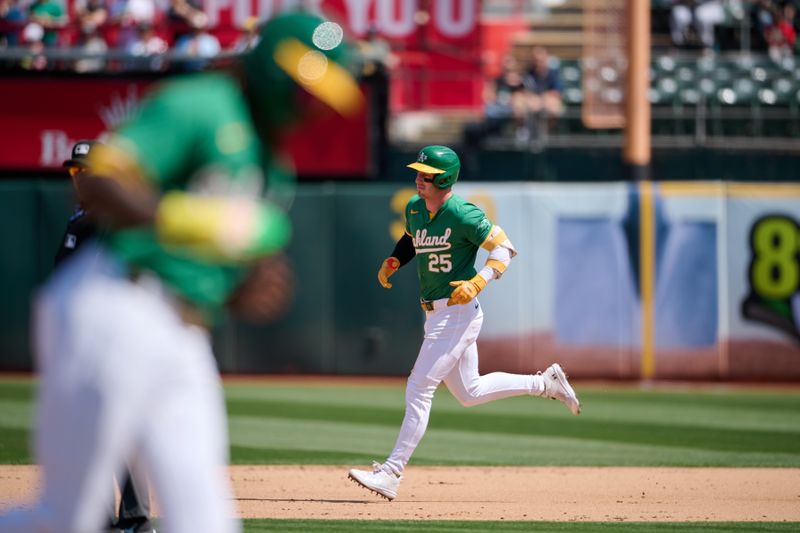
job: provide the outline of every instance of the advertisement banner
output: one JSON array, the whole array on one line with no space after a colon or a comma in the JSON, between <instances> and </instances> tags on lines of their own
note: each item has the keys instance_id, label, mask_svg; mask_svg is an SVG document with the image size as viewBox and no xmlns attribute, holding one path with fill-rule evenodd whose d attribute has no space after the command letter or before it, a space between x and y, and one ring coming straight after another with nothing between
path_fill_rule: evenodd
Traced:
<instances>
[{"instance_id":1,"label":"advertisement banner","mask_svg":"<svg viewBox=\"0 0 800 533\"><path fill-rule=\"evenodd\" d=\"M68 158L73 144L80 139L95 138L119 125L137 109L154 79L113 78L4 76L0 85L0 145L4 146L0 154L0 170L20 170L57 169ZM316 119L294 133L286 144L299 175L365 177L369 170L370 160L368 115L366 109L357 116L346 119L332 113Z\"/></svg>"},{"instance_id":2,"label":"advertisement banner","mask_svg":"<svg viewBox=\"0 0 800 533\"><path fill-rule=\"evenodd\" d=\"M726 362L727 374L745 379L752 375L767 372L781 377L800 376L800 250L800 185L759 185L731 184L727 196L727 264L728 330L729 346Z\"/></svg>"}]
</instances>

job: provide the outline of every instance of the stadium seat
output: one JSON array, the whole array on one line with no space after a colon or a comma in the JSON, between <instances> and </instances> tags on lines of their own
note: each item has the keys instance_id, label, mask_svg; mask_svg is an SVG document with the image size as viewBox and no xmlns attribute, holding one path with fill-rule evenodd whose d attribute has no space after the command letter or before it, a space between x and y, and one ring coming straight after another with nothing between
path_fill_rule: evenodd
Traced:
<instances>
[{"instance_id":1,"label":"stadium seat","mask_svg":"<svg viewBox=\"0 0 800 533\"><path fill-rule=\"evenodd\" d=\"M560 70L560 78L565 88L575 87L579 87L581 83L581 72L579 66L576 64L567 64L563 61Z\"/></svg>"},{"instance_id":2,"label":"stadium seat","mask_svg":"<svg viewBox=\"0 0 800 533\"><path fill-rule=\"evenodd\" d=\"M704 131L711 135L724 136L797 136L800 129L800 63L791 58L775 63L765 55L743 55L731 57L722 55L676 56L666 54L654 57L650 67L650 86L648 97L652 107L652 130L654 135L695 135L699 126L704 124ZM617 103L625 96L622 85L623 70L612 62L595 60L581 61L565 60L560 66L564 103L573 110L572 124L559 125L559 132L587 132L577 118L580 114L580 106L591 92L598 101Z\"/></svg>"},{"instance_id":3,"label":"stadium seat","mask_svg":"<svg viewBox=\"0 0 800 533\"><path fill-rule=\"evenodd\" d=\"M717 84L714 79L707 77L698 80L697 87L699 91L707 102L710 99L716 94L717 88Z\"/></svg>"},{"instance_id":4,"label":"stadium seat","mask_svg":"<svg viewBox=\"0 0 800 533\"><path fill-rule=\"evenodd\" d=\"M657 87L660 92L662 97L660 103L663 104L670 104L674 102L677 97L679 86L675 79L671 77L664 77L658 80Z\"/></svg>"},{"instance_id":5,"label":"stadium seat","mask_svg":"<svg viewBox=\"0 0 800 533\"><path fill-rule=\"evenodd\" d=\"M571 106L578 105L582 103L583 97L581 89L577 87L569 87L564 90L562 97L564 102L567 106Z\"/></svg>"}]
</instances>

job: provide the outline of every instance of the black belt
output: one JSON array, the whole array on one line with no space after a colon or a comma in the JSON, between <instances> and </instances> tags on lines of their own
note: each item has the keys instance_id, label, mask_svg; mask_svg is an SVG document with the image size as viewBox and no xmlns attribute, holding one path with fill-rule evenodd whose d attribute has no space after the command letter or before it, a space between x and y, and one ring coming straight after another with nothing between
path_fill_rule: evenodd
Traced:
<instances>
[{"instance_id":1,"label":"black belt","mask_svg":"<svg viewBox=\"0 0 800 533\"><path fill-rule=\"evenodd\" d=\"M424 311L434 311L438 309L444 309L447 305L447 299L431 300L420 299L420 305Z\"/></svg>"}]
</instances>

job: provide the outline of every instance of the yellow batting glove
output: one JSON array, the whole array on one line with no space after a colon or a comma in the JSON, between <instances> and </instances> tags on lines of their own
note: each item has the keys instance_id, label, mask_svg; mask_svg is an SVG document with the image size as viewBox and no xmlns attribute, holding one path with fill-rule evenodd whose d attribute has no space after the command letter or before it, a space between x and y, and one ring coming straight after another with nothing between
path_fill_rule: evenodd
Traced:
<instances>
[{"instance_id":1,"label":"yellow batting glove","mask_svg":"<svg viewBox=\"0 0 800 533\"><path fill-rule=\"evenodd\" d=\"M400 263L398 259L394 257L388 257L383 262L377 276L380 284L386 289L392 288L392 284L387 280L400 268Z\"/></svg>"},{"instance_id":2,"label":"yellow batting glove","mask_svg":"<svg viewBox=\"0 0 800 533\"><path fill-rule=\"evenodd\" d=\"M450 282L449 285L455 287L447 303L448 306L466 304L476 297L485 287L487 283L485 279L478 274L469 280L459 280Z\"/></svg>"}]
</instances>

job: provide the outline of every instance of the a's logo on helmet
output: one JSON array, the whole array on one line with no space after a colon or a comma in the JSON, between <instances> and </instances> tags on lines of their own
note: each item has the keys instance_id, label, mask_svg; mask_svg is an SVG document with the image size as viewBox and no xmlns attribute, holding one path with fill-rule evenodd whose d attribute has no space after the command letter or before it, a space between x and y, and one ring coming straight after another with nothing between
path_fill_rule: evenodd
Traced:
<instances>
[{"instance_id":1,"label":"a's logo on helmet","mask_svg":"<svg viewBox=\"0 0 800 533\"><path fill-rule=\"evenodd\" d=\"M423 152L420 152L418 158L418 162L423 162L427 159L427 155Z\"/></svg>"}]
</instances>

